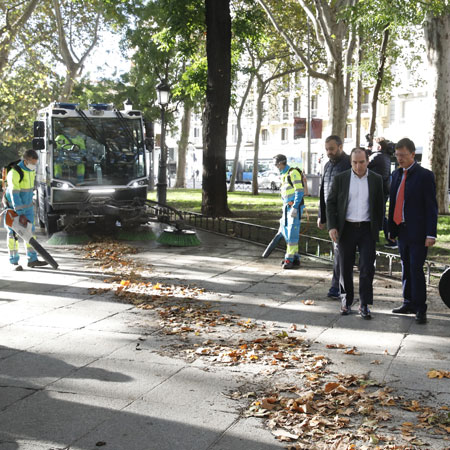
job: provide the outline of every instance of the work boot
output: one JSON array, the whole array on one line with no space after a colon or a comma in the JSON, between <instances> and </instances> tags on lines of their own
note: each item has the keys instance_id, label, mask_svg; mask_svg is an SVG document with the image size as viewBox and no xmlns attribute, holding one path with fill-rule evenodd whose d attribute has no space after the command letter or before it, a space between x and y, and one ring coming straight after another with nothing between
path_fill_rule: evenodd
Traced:
<instances>
[{"instance_id":1,"label":"work boot","mask_svg":"<svg viewBox=\"0 0 450 450\"><path fill-rule=\"evenodd\" d=\"M293 262L287 259L282 263L282 268L285 269L293 269L294 267L294 266Z\"/></svg>"},{"instance_id":2,"label":"work boot","mask_svg":"<svg viewBox=\"0 0 450 450\"><path fill-rule=\"evenodd\" d=\"M40 267L45 266L49 264L45 261L36 260L34 261L28 262L27 266L31 268L32 268Z\"/></svg>"},{"instance_id":3,"label":"work boot","mask_svg":"<svg viewBox=\"0 0 450 450\"><path fill-rule=\"evenodd\" d=\"M297 258L295 260L294 258L293 265L295 267L300 267L300 260L301 259Z\"/></svg>"},{"instance_id":4,"label":"work boot","mask_svg":"<svg viewBox=\"0 0 450 450\"><path fill-rule=\"evenodd\" d=\"M23 267L17 263L12 263L12 270L15 271L23 271Z\"/></svg>"}]
</instances>

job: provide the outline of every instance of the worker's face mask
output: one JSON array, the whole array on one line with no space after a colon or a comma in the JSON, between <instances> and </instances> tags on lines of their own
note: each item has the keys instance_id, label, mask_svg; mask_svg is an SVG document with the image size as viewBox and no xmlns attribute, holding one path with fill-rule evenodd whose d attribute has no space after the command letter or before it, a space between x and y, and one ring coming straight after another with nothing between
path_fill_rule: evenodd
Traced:
<instances>
[{"instance_id":1,"label":"worker's face mask","mask_svg":"<svg viewBox=\"0 0 450 450\"><path fill-rule=\"evenodd\" d=\"M27 161L25 161L25 164L28 169L33 171L35 170L37 165Z\"/></svg>"}]
</instances>

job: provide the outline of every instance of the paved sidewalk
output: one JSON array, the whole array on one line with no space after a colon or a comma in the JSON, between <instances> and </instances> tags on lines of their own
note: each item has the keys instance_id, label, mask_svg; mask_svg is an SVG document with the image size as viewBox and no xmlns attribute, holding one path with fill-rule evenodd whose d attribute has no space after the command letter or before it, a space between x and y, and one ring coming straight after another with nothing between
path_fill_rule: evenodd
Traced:
<instances>
[{"instance_id":1,"label":"paved sidewalk","mask_svg":"<svg viewBox=\"0 0 450 450\"><path fill-rule=\"evenodd\" d=\"M204 336L162 332L161 317L152 309L142 309L118 300L111 292L91 296L91 288L104 288L105 275L71 247L46 246L44 237L39 239L60 264L60 269L26 269L22 272L10 272L4 245L0 250L2 265L0 280L0 450L47 450L52 449L93 450L99 448L110 450L263 450L282 448L287 444L277 441L257 417L243 417L242 410L248 408L249 398L233 399L231 393L255 391L270 367L266 365L228 365L210 361L186 350L197 340L194 349L204 345ZM311 342L311 351L331 358L330 371L346 374L365 374L396 389L398 395L427 401L434 406L450 405L450 378L431 379L426 376L431 369L450 371L450 312L438 297L436 290L430 289L429 323L417 326L413 316L395 316L389 311L401 302L401 287L398 281L376 279L373 320L364 322L357 314L345 317L338 315L339 303L326 297L331 275L330 265L303 257L301 269L283 272L280 267L281 254L274 254L267 260L261 259L262 247L209 233L198 232L203 245L192 248L167 248L152 242L129 243L140 248L132 260L148 269L148 280L154 283L204 288L195 300L212 306L223 314L240 315L243 323L263 324L267 331L295 333ZM250 336L257 331L231 327L209 333L223 343ZM423 448L443 449L450 446L449 434L427 437ZM358 347L359 357L328 347L327 343ZM297 371L290 371L287 380L303 383ZM408 417L392 417L392 425L400 425ZM6 233L2 229L0 239L4 243ZM280 370L276 375L283 382Z\"/></svg>"}]
</instances>

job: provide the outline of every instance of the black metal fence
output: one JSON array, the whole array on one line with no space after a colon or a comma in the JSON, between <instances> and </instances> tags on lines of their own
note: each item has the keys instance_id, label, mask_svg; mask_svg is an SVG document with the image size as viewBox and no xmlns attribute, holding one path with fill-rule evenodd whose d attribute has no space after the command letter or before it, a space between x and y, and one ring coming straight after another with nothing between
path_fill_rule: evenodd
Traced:
<instances>
[{"instance_id":1,"label":"black metal fence","mask_svg":"<svg viewBox=\"0 0 450 450\"><path fill-rule=\"evenodd\" d=\"M226 218L207 217L202 214L186 211L180 211L185 223L195 228L201 229L264 245L268 245L278 231L277 229ZM301 234L299 242L299 252L305 255L327 261L332 262L333 258L333 246L332 241L312 236ZM376 251L376 263L377 273L387 276L397 278L401 278L401 260L398 254ZM448 266L436 263L432 261L426 260L425 267L427 284L432 285L436 285L440 276ZM277 247L283 250L287 247L282 239Z\"/></svg>"}]
</instances>

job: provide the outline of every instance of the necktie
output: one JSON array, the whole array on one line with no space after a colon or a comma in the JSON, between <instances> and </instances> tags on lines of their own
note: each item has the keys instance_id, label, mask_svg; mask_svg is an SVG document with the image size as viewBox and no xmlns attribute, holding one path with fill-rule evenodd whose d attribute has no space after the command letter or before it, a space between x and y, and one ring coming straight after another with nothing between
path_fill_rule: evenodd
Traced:
<instances>
[{"instance_id":1,"label":"necktie","mask_svg":"<svg viewBox=\"0 0 450 450\"><path fill-rule=\"evenodd\" d=\"M399 225L403 222L403 213L404 199L405 185L407 174L407 170L405 170L404 173L398 192L395 206L393 219L396 224Z\"/></svg>"}]
</instances>

